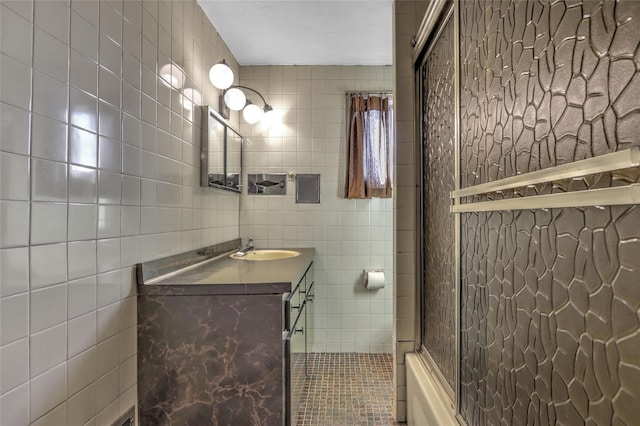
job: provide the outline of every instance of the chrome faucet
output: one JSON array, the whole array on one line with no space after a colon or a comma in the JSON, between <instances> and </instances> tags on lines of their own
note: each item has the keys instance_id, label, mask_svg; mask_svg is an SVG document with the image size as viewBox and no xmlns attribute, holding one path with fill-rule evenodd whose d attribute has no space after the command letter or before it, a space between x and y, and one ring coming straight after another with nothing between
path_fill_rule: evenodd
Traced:
<instances>
[{"instance_id":1,"label":"chrome faucet","mask_svg":"<svg viewBox=\"0 0 640 426\"><path fill-rule=\"evenodd\" d=\"M253 243L253 239L249 238L248 237L246 244L238 250L235 254L235 256L245 256L247 253L255 250L255 247Z\"/></svg>"}]
</instances>

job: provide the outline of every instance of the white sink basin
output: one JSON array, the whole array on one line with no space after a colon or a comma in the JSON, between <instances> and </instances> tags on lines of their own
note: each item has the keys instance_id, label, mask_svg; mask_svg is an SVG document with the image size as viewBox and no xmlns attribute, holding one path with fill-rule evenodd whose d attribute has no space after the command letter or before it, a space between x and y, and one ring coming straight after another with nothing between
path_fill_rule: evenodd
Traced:
<instances>
[{"instance_id":1,"label":"white sink basin","mask_svg":"<svg viewBox=\"0 0 640 426\"><path fill-rule=\"evenodd\" d=\"M300 252L288 250L268 249L264 249L262 250L257 250L249 252L243 256L239 256L234 253L228 256L234 259L241 260L263 261L272 260L277 260L290 258L299 256Z\"/></svg>"}]
</instances>

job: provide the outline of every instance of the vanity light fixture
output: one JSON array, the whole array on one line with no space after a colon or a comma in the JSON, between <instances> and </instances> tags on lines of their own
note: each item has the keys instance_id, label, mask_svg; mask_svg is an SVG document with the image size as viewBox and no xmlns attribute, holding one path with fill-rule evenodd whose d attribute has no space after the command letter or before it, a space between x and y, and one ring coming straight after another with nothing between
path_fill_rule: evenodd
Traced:
<instances>
[{"instance_id":1,"label":"vanity light fixture","mask_svg":"<svg viewBox=\"0 0 640 426\"><path fill-rule=\"evenodd\" d=\"M220 110L223 111L225 106L232 110L238 111L243 110L243 117L247 123L252 124L262 120L269 124L266 120L271 118L274 114L274 110L272 106L268 104L264 96L254 89L246 86L234 85L224 91L220 104ZM250 91L258 95L262 101L263 107L261 108L248 99L244 91Z\"/></svg>"},{"instance_id":2,"label":"vanity light fixture","mask_svg":"<svg viewBox=\"0 0 640 426\"><path fill-rule=\"evenodd\" d=\"M219 113L225 118L229 119L229 110L239 111L242 110L244 120L251 125L261 120L264 120L268 127L275 114L272 106L267 103L263 95L254 89L245 86L233 85L234 73L224 59L210 68L209 74L210 82L217 88L223 91L219 103ZM245 90L253 92L260 97L264 105L262 108L252 103L245 94Z\"/></svg>"}]
</instances>

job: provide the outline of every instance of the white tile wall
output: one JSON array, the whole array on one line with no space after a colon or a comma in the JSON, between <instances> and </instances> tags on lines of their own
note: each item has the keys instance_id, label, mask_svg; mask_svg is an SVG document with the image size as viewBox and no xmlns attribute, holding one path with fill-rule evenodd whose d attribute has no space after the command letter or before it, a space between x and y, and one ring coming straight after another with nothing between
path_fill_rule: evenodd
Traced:
<instances>
[{"instance_id":1,"label":"white tile wall","mask_svg":"<svg viewBox=\"0 0 640 426\"><path fill-rule=\"evenodd\" d=\"M224 57L238 73L238 65L195 1L79 0L61 1L2 0L0 7L0 414L0 425L109 425L136 401L136 308L133 264L239 237L238 195L199 188L199 115L182 107L180 93L165 86L156 74L160 66L173 60L187 72L187 85L203 93L204 104L217 105L218 91L208 81L208 69Z\"/></svg>"},{"instance_id":2,"label":"white tile wall","mask_svg":"<svg viewBox=\"0 0 640 426\"><path fill-rule=\"evenodd\" d=\"M241 198L241 235L253 237L258 247L316 247L315 271L316 291L314 352L340 352L391 353L393 349L392 329L393 325L393 199L347 200L342 197L345 143L345 92L365 90L379 91L392 89L392 67L346 66L257 66L241 68L241 84L259 90L281 115L282 124L267 131L258 125L241 124L240 132L250 138L246 146L244 162L246 173L321 173L321 204L295 204L295 182L288 183L286 196L260 196L243 194ZM363 269L385 269L386 288L376 292L365 291L361 285Z\"/></svg>"}]
</instances>

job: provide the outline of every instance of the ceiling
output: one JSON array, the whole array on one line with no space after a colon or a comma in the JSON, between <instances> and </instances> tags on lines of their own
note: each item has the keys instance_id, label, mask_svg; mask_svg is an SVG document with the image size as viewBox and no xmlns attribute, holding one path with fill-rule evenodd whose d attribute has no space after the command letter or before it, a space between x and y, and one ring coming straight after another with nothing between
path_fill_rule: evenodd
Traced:
<instances>
[{"instance_id":1,"label":"ceiling","mask_svg":"<svg viewBox=\"0 0 640 426\"><path fill-rule=\"evenodd\" d=\"M283 0L279 1L265 0L196 0L228 46L240 65L392 65L392 12L393 0L372 1L366 0L343 1L337 0Z\"/></svg>"}]
</instances>

